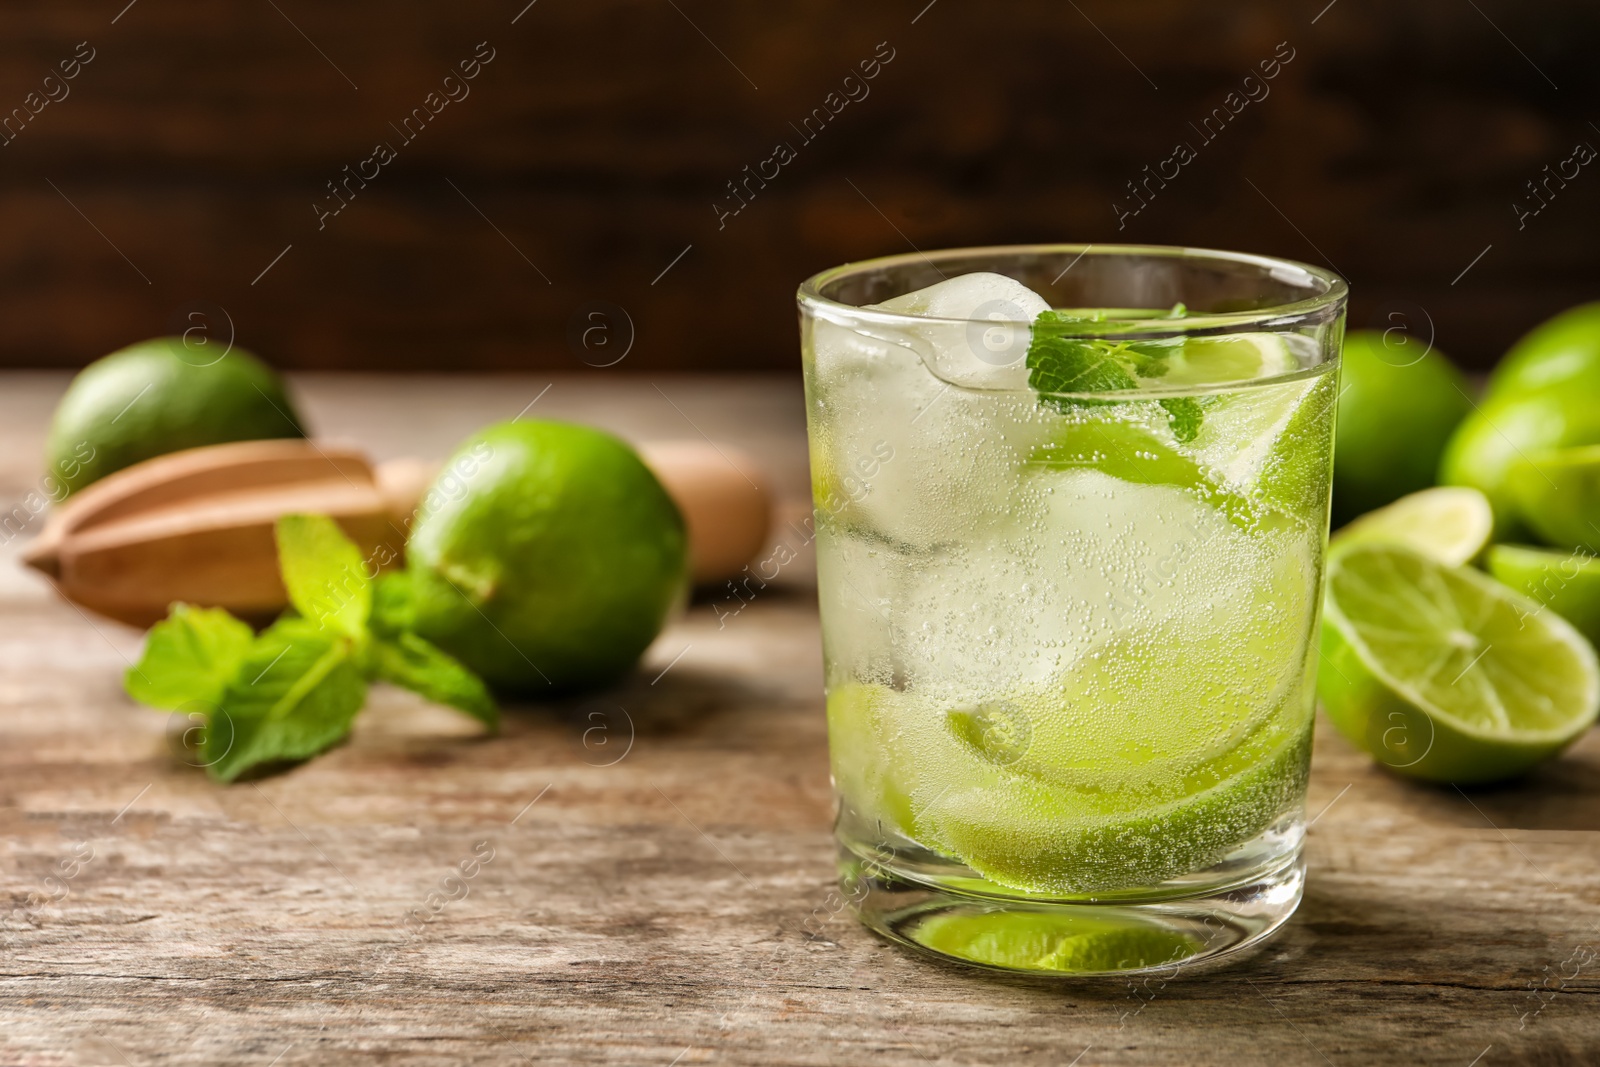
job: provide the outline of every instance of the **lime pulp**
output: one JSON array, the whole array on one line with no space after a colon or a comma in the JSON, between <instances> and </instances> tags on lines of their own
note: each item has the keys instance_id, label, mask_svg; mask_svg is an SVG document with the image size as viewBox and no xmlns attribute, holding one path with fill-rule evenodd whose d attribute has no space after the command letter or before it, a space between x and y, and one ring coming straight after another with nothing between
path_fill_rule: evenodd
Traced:
<instances>
[{"instance_id":1,"label":"lime pulp","mask_svg":"<svg viewBox=\"0 0 1600 1067\"><path fill-rule=\"evenodd\" d=\"M1567 621L1473 569L1447 567L1409 549L1384 545L1358 545L1333 555L1329 563L1318 693L1331 720L1347 737L1397 772L1430 780L1464 783L1487 782L1519 774L1566 746L1591 725L1600 709L1600 664L1592 647Z\"/></svg>"}]
</instances>

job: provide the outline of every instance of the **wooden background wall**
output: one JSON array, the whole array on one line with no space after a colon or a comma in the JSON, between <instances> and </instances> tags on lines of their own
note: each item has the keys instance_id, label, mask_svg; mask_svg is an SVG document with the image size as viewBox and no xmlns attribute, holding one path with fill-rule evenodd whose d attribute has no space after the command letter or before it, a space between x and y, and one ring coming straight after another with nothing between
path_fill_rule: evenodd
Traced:
<instances>
[{"instance_id":1,"label":"wooden background wall","mask_svg":"<svg viewBox=\"0 0 1600 1067\"><path fill-rule=\"evenodd\" d=\"M0 113L61 92L0 147L0 365L74 366L141 337L204 321L284 367L398 370L579 369L620 352L624 308L636 334L627 358L610 371L793 369L797 357L791 293L802 276L841 261L917 248L1032 240L1132 241L1226 246L1332 264L1355 283L1354 326L1400 312L1464 363L1484 365L1541 316L1600 293L1600 164L1586 166L1521 225L1513 205L1581 141L1600 147L1600 8L1591 0L1075 0L928 0L752 2L728 0L346 0L15 0L0 10ZM1294 51L1262 100L1251 103L1119 232L1115 200L1215 108L1283 41ZM792 129L882 43L895 56L811 143ZM392 129L485 41L494 59L408 144ZM741 213L720 223L713 204L782 140L797 153ZM397 156L320 230L314 205L382 140ZM571 339L597 301L609 309L612 348L586 350ZM43 81L85 41L95 56L69 83Z\"/></svg>"}]
</instances>

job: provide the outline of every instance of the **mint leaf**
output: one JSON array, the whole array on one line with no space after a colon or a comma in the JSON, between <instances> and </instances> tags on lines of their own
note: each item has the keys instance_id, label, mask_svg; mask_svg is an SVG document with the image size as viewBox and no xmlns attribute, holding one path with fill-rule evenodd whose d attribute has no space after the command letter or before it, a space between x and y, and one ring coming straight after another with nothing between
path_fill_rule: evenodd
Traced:
<instances>
[{"instance_id":1,"label":"mint leaf","mask_svg":"<svg viewBox=\"0 0 1600 1067\"><path fill-rule=\"evenodd\" d=\"M227 782L262 764L310 758L345 738L365 701L369 676L391 681L434 701L461 709L493 730L498 728L498 710L484 682L458 661L411 631L414 620L411 577L400 571L373 582L358 548L329 517L293 514L280 519L275 529L283 581L297 615L288 615L258 636L226 611L175 604L170 617L152 629L140 664L128 672L124 685L133 698L158 707L182 709L198 704L209 712L200 754L212 778Z\"/></svg>"},{"instance_id":2,"label":"mint leaf","mask_svg":"<svg viewBox=\"0 0 1600 1067\"><path fill-rule=\"evenodd\" d=\"M303 617L356 638L364 634L372 603L371 582L365 570L360 548L327 516L291 514L280 517L275 528L282 578L291 603Z\"/></svg>"},{"instance_id":3,"label":"mint leaf","mask_svg":"<svg viewBox=\"0 0 1600 1067\"><path fill-rule=\"evenodd\" d=\"M140 662L124 674L124 689L133 699L156 708L179 710L197 703L214 709L252 644L253 634L249 626L221 609L198 608L181 602L171 606L169 617L150 628Z\"/></svg>"},{"instance_id":4,"label":"mint leaf","mask_svg":"<svg viewBox=\"0 0 1600 1067\"><path fill-rule=\"evenodd\" d=\"M361 646L353 637L305 618L286 618L256 637L213 713L201 751L211 777L230 782L250 768L273 761L303 759L319 753L344 738L364 702L367 687L359 662Z\"/></svg>"},{"instance_id":5,"label":"mint leaf","mask_svg":"<svg viewBox=\"0 0 1600 1067\"><path fill-rule=\"evenodd\" d=\"M1181 348L1181 342L1146 341L1127 344L1123 354L1139 377L1148 378L1158 378L1166 375L1170 368L1169 357Z\"/></svg>"},{"instance_id":6,"label":"mint leaf","mask_svg":"<svg viewBox=\"0 0 1600 1067\"><path fill-rule=\"evenodd\" d=\"M1124 402L1053 394L1138 390L1140 380L1158 379L1169 373L1169 357L1182 349L1182 340L1111 341L1107 339L1076 336L1076 331L1099 320L1065 312L1045 311L1035 320L1025 363L1029 371L1029 384L1045 402L1063 411L1078 407ZM1193 397L1174 397L1159 400L1177 440L1186 444L1198 435L1204 416L1203 406ZM1180 303L1167 317L1181 317L1184 309Z\"/></svg>"},{"instance_id":7,"label":"mint leaf","mask_svg":"<svg viewBox=\"0 0 1600 1067\"><path fill-rule=\"evenodd\" d=\"M369 624L373 633L381 637L392 637L413 630L415 625L412 577L408 571L398 570L380 575L373 586L373 605Z\"/></svg>"},{"instance_id":8,"label":"mint leaf","mask_svg":"<svg viewBox=\"0 0 1600 1067\"><path fill-rule=\"evenodd\" d=\"M1137 384L1130 370L1117 357L1117 345L1112 342L1066 336L1063 327L1080 324L1085 320L1046 310L1035 321L1025 364L1029 371L1029 386L1039 393L1049 394L1135 389Z\"/></svg>"},{"instance_id":9,"label":"mint leaf","mask_svg":"<svg viewBox=\"0 0 1600 1067\"><path fill-rule=\"evenodd\" d=\"M434 702L462 710L496 732L499 726L498 709L486 686L480 678L454 658L424 639L412 633L401 633L393 639L377 639L372 646L372 663L376 677L413 691Z\"/></svg>"},{"instance_id":10,"label":"mint leaf","mask_svg":"<svg viewBox=\"0 0 1600 1067\"><path fill-rule=\"evenodd\" d=\"M1167 411L1170 426L1175 437L1181 444L1193 441L1198 434L1204 418L1204 412L1198 400L1192 397L1170 397L1159 400L1161 407Z\"/></svg>"}]
</instances>

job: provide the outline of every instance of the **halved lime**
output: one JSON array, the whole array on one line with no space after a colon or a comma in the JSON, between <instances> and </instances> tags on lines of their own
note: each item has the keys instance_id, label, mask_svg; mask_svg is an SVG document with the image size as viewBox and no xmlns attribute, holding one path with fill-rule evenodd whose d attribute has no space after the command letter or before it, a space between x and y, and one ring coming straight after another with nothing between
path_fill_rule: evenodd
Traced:
<instances>
[{"instance_id":1,"label":"halved lime","mask_svg":"<svg viewBox=\"0 0 1600 1067\"><path fill-rule=\"evenodd\" d=\"M1413 550L1385 545L1358 545L1334 554L1329 561L1318 693L1331 720L1347 738L1399 773L1434 781L1476 783L1511 777L1554 755L1584 732L1600 713L1600 664L1594 650L1570 623L1473 569L1446 567Z\"/></svg>"},{"instance_id":2,"label":"halved lime","mask_svg":"<svg viewBox=\"0 0 1600 1067\"><path fill-rule=\"evenodd\" d=\"M1560 547L1600 550L1600 444L1535 452L1514 468L1513 489L1520 517L1541 539Z\"/></svg>"},{"instance_id":3,"label":"halved lime","mask_svg":"<svg viewBox=\"0 0 1600 1067\"><path fill-rule=\"evenodd\" d=\"M1156 383L1161 386L1199 385L1249 380L1289 373L1301 366L1281 335L1263 332L1207 337L1186 337L1166 358L1167 370Z\"/></svg>"},{"instance_id":4,"label":"halved lime","mask_svg":"<svg viewBox=\"0 0 1600 1067\"><path fill-rule=\"evenodd\" d=\"M1461 566L1476 559L1487 545L1493 530L1494 515L1487 497L1476 488L1448 486L1430 488L1403 497L1391 504L1358 518L1335 534L1329 547L1339 549L1359 544L1389 544L1412 549L1448 566Z\"/></svg>"},{"instance_id":5,"label":"halved lime","mask_svg":"<svg viewBox=\"0 0 1600 1067\"><path fill-rule=\"evenodd\" d=\"M968 911L944 912L926 917L905 932L912 941L938 952L974 963L1007 969L1047 973L1100 974L1139 970L1177 963L1205 949L1202 939L1164 926L1103 917L1020 910L988 911L977 908Z\"/></svg>"},{"instance_id":6,"label":"halved lime","mask_svg":"<svg viewBox=\"0 0 1600 1067\"><path fill-rule=\"evenodd\" d=\"M1517 545L1496 545L1490 549L1487 560L1489 572L1506 585L1537 600L1570 622L1593 643L1600 645L1600 557L1583 549L1568 551Z\"/></svg>"}]
</instances>

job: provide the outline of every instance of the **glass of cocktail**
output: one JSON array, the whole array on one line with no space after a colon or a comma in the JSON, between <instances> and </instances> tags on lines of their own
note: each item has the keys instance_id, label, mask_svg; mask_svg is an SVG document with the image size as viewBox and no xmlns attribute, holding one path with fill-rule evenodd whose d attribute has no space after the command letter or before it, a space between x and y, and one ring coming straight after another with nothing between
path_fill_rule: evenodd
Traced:
<instances>
[{"instance_id":1,"label":"glass of cocktail","mask_svg":"<svg viewBox=\"0 0 1600 1067\"><path fill-rule=\"evenodd\" d=\"M833 268L799 288L831 758L843 886L865 925L936 955L1005 970L1065 974L1122 973L1180 966L1240 949L1264 937L1292 914L1304 886L1301 850L1345 282L1319 267L1253 255L1167 247L1054 245L968 249L899 256Z\"/></svg>"}]
</instances>

